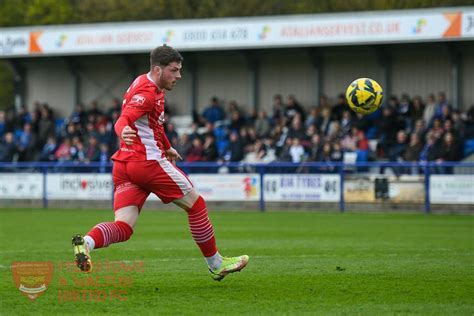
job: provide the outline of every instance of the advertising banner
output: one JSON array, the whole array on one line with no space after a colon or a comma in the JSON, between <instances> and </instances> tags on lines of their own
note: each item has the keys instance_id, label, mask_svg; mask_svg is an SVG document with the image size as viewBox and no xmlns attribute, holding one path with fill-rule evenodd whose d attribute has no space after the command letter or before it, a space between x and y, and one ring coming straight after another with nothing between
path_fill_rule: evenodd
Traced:
<instances>
[{"instance_id":1,"label":"advertising banner","mask_svg":"<svg viewBox=\"0 0 474 316\"><path fill-rule=\"evenodd\" d=\"M415 175L403 175L399 177L391 176L385 177L388 181L388 199L390 202L401 203L423 203L425 191L424 188L424 180L422 177ZM344 183L344 197L346 202L363 202L368 203L377 201L375 189L375 179L385 178L379 175L369 175L367 176L351 176L347 177Z\"/></svg>"},{"instance_id":2,"label":"advertising banner","mask_svg":"<svg viewBox=\"0 0 474 316\"><path fill-rule=\"evenodd\" d=\"M203 174L190 174L190 179L198 192L203 196L205 200L214 201L258 201L260 197L260 176L257 174L211 174L207 175Z\"/></svg>"},{"instance_id":3,"label":"advertising banner","mask_svg":"<svg viewBox=\"0 0 474 316\"><path fill-rule=\"evenodd\" d=\"M432 175L430 178L430 197L431 203L445 204L449 203L466 204L474 204L474 175Z\"/></svg>"},{"instance_id":4,"label":"advertising banner","mask_svg":"<svg viewBox=\"0 0 474 316\"><path fill-rule=\"evenodd\" d=\"M284 201L307 202L338 202L340 198L340 175L312 174L270 174L264 176L264 195L266 201Z\"/></svg>"},{"instance_id":5,"label":"advertising banner","mask_svg":"<svg viewBox=\"0 0 474 316\"><path fill-rule=\"evenodd\" d=\"M43 199L43 174L35 173L2 173L0 176L0 199Z\"/></svg>"},{"instance_id":6,"label":"advertising banner","mask_svg":"<svg viewBox=\"0 0 474 316\"><path fill-rule=\"evenodd\" d=\"M360 12L356 14L348 13L299 15L264 17L230 18L199 20L185 20L67 25L26 28L5 28L0 30L0 56L19 56L117 53L136 52L146 52L160 44L167 44L182 50L288 47L348 44L358 45L370 43L386 43L432 41L459 39L474 40L474 7L457 8L425 9L416 10Z\"/></svg>"},{"instance_id":7,"label":"advertising banner","mask_svg":"<svg viewBox=\"0 0 474 316\"><path fill-rule=\"evenodd\" d=\"M113 189L112 176L109 174L85 174L62 173L64 174L47 174L47 193L48 199L57 200L111 200Z\"/></svg>"},{"instance_id":8,"label":"advertising banner","mask_svg":"<svg viewBox=\"0 0 474 316\"><path fill-rule=\"evenodd\" d=\"M207 201L258 201L260 197L260 176L257 174L190 174L189 178L200 195ZM159 200L154 194L150 194L148 200Z\"/></svg>"}]
</instances>

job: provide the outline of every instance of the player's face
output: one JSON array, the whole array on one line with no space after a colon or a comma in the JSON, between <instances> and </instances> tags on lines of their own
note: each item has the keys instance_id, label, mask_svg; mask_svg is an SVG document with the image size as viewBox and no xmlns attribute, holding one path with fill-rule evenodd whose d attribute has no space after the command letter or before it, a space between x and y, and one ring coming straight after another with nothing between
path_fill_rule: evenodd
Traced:
<instances>
[{"instance_id":1,"label":"player's face","mask_svg":"<svg viewBox=\"0 0 474 316\"><path fill-rule=\"evenodd\" d=\"M157 83L160 88L168 90L172 90L173 88L176 84L181 78L181 76L180 72L182 67L181 63L175 62L173 62L168 65L164 67L160 67L160 74L158 79L158 83Z\"/></svg>"}]
</instances>

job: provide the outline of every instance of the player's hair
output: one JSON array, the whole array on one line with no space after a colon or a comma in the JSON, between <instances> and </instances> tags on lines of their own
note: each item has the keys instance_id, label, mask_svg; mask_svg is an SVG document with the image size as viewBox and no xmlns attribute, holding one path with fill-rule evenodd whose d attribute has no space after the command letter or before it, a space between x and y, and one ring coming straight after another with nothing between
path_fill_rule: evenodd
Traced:
<instances>
[{"instance_id":1,"label":"player's hair","mask_svg":"<svg viewBox=\"0 0 474 316\"><path fill-rule=\"evenodd\" d=\"M181 55L177 50L170 46L164 44L153 49L150 54L150 67L152 68L155 66L166 66L173 62L181 63L183 61L183 57Z\"/></svg>"}]
</instances>

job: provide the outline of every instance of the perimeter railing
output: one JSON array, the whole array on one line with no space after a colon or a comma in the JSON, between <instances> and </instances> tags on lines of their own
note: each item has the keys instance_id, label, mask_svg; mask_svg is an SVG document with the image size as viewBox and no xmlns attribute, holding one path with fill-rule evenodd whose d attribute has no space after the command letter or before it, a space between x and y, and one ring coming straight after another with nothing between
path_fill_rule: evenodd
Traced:
<instances>
[{"instance_id":1,"label":"perimeter railing","mask_svg":"<svg viewBox=\"0 0 474 316\"><path fill-rule=\"evenodd\" d=\"M225 175L253 174L257 176L255 183L248 183L244 190L248 195L255 191L259 195L253 199L258 201L260 210L265 211L269 193L282 188L285 181L292 182L288 177L293 176L305 182L314 184L314 194L310 194L313 187L307 186L302 190L307 194L295 195L299 187L292 186L293 197L280 192L273 199L279 201L295 201L306 202L305 196L309 197L309 201L325 201L324 190L337 194L337 201L329 198L332 203L338 203L338 208L342 213L346 208L346 203L358 198L357 194L361 189L348 190L347 185L353 186L361 183L363 178L366 183L366 193L374 194L378 200L390 199L390 185L381 180L377 189L377 181L389 176L397 180L411 178L418 188L423 187L418 192L425 196L413 195L414 200L421 199L426 213L430 212L433 200L432 194L436 194L434 200L443 202L446 195L446 204L458 202L474 206L474 162L357 162L353 163L331 162L310 162L298 163L276 162L269 163L215 162L178 162L177 166L191 177L198 175L219 175L220 180L225 179ZM33 196L37 199L41 196L43 207L47 208L51 195L47 185L56 185L54 181L60 175L81 174L85 173L109 177L113 166L111 162L76 163L72 162L26 162L8 163L0 162L0 199L26 199ZM409 199L413 191L406 186L397 198L403 200L404 194ZM101 190L110 190L108 198L113 199L113 184L102 184ZM334 179L335 174L338 180L328 184L323 179ZM436 180L435 184L430 183L434 175ZM78 189L81 183L71 184ZM202 183L197 183L198 190ZM349 192L352 197L345 197Z\"/></svg>"}]
</instances>

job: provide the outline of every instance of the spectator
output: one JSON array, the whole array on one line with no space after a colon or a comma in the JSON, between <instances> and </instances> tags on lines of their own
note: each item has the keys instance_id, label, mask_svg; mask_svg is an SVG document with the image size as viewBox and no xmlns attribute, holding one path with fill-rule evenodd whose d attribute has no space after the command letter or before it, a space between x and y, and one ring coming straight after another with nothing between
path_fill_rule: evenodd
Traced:
<instances>
[{"instance_id":1,"label":"spectator","mask_svg":"<svg viewBox=\"0 0 474 316\"><path fill-rule=\"evenodd\" d=\"M423 144L421 143L419 135L415 133L412 133L410 137L410 142L406 148L404 152L402 157L404 161L412 162L416 162L419 160L421 152L423 148Z\"/></svg>"},{"instance_id":2,"label":"spectator","mask_svg":"<svg viewBox=\"0 0 474 316\"><path fill-rule=\"evenodd\" d=\"M74 124L81 124L85 123L86 114L84 110L84 106L82 104L78 104L75 108L73 112L71 114L68 121Z\"/></svg>"},{"instance_id":3,"label":"spectator","mask_svg":"<svg viewBox=\"0 0 474 316\"><path fill-rule=\"evenodd\" d=\"M16 160L17 158L18 150L17 152L17 147L14 141L14 137L13 133L9 132L6 132L4 136L4 140L0 145L0 161L7 162L12 162Z\"/></svg>"},{"instance_id":4,"label":"spectator","mask_svg":"<svg viewBox=\"0 0 474 316\"><path fill-rule=\"evenodd\" d=\"M304 125L307 129L308 126L317 124L318 120L318 108L316 107L312 107L310 110L309 114L305 122L304 121Z\"/></svg>"},{"instance_id":5,"label":"spectator","mask_svg":"<svg viewBox=\"0 0 474 316\"><path fill-rule=\"evenodd\" d=\"M357 113L352 125L353 126L357 127L358 129L364 131L362 132L367 133L372 124L366 115L360 114L362 113Z\"/></svg>"},{"instance_id":6,"label":"spectator","mask_svg":"<svg viewBox=\"0 0 474 316\"><path fill-rule=\"evenodd\" d=\"M203 147L203 160L206 161L216 161L218 157L218 152L215 137L211 135L206 135L205 140Z\"/></svg>"},{"instance_id":7,"label":"spectator","mask_svg":"<svg viewBox=\"0 0 474 316\"><path fill-rule=\"evenodd\" d=\"M379 147L380 151L382 157L386 156L391 145L394 144L397 131L400 129L400 125L396 115L395 114L392 107L387 107L383 108L382 117L381 119L377 120L377 124L380 141L379 139Z\"/></svg>"},{"instance_id":8,"label":"spectator","mask_svg":"<svg viewBox=\"0 0 474 316\"><path fill-rule=\"evenodd\" d=\"M425 123L425 126L430 127L431 125L432 120L435 114L436 105L435 101L435 97L434 94L430 94L427 98L427 102L423 113L423 119Z\"/></svg>"},{"instance_id":9,"label":"spectator","mask_svg":"<svg viewBox=\"0 0 474 316\"><path fill-rule=\"evenodd\" d=\"M102 142L99 146L99 161L103 164L109 161L110 154L109 152L109 148L107 144L103 143Z\"/></svg>"},{"instance_id":10,"label":"spectator","mask_svg":"<svg viewBox=\"0 0 474 316\"><path fill-rule=\"evenodd\" d=\"M317 161L324 162L328 162L332 161L331 155L332 151L332 148L331 143L327 142L325 142L322 147L322 150L320 155L319 156L319 160Z\"/></svg>"},{"instance_id":11,"label":"spectator","mask_svg":"<svg viewBox=\"0 0 474 316\"><path fill-rule=\"evenodd\" d=\"M191 127L191 131L189 135L189 141L192 143L195 138L200 138L202 141L202 137L198 131L199 126L198 125L197 123L192 123Z\"/></svg>"},{"instance_id":12,"label":"spectator","mask_svg":"<svg viewBox=\"0 0 474 316\"><path fill-rule=\"evenodd\" d=\"M452 120L448 119L444 121L443 127L444 133L442 137L448 133L451 133L456 143L460 141L460 135L458 131L454 128Z\"/></svg>"},{"instance_id":13,"label":"spectator","mask_svg":"<svg viewBox=\"0 0 474 316\"><path fill-rule=\"evenodd\" d=\"M304 147L301 145L300 140L299 138L293 138L292 140L292 144L289 150L289 153L291 157L291 161L294 163L299 163L303 161L305 153Z\"/></svg>"},{"instance_id":14,"label":"spectator","mask_svg":"<svg viewBox=\"0 0 474 316\"><path fill-rule=\"evenodd\" d=\"M188 153L186 157L186 161L189 162L195 162L202 161L204 160L202 143L200 138L195 138L192 143L192 146Z\"/></svg>"},{"instance_id":15,"label":"spectator","mask_svg":"<svg viewBox=\"0 0 474 316\"><path fill-rule=\"evenodd\" d=\"M293 156L292 158L291 152L291 148L293 144L293 139L289 137L287 137L284 143L284 144L279 152L279 160L283 162L292 162Z\"/></svg>"},{"instance_id":16,"label":"spectator","mask_svg":"<svg viewBox=\"0 0 474 316\"><path fill-rule=\"evenodd\" d=\"M299 138L297 139L302 140L306 139L306 134L301 118L299 114L298 114L294 116L294 117L289 128L288 135L288 137L293 138Z\"/></svg>"},{"instance_id":17,"label":"spectator","mask_svg":"<svg viewBox=\"0 0 474 316\"><path fill-rule=\"evenodd\" d=\"M327 138L332 142L340 142L342 139L344 135L343 135L341 126L339 121L335 121L331 122L330 128L328 132Z\"/></svg>"},{"instance_id":18,"label":"spectator","mask_svg":"<svg viewBox=\"0 0 474 316\"><path fill-rule=\"evenodd\" d=\"M440 158L441 154L441 149L434 134L431 132L426 135L427 140L425 145L422 150L420 154L420 161L424 162L429 161L434 161Z\"/></svg>"},{"instance_id":19,"label":"spectator","mask_svg":"<svg viewBox=\"0 0 474 316\"><path fill-rule=\"evenodd\" d=\"M57 148L57 144L56 139L52 134L51 136L49 136L46 143L43 147L40 156L40 161L42 161L51 162L56 161L55 153Z\"/></svg>"},{"instance_id":20,"label":"spectator","mask_svg":"<svg viewBox=\"0 0 474 316\"><path fill-rule=\"evenodd\" d=\"M55 156L56 160L61 161L71 161L71 139L69 138L65 138L59 146L55 153Z\"/></svg>"},{"instance_id":21,"label":"spectator","mask_svg":"<svg viewBox=\"0 0 474 316\"><path fill-rule=\"evenodd\" d=\"M284 108L283 99L281 95L280 94L276 94L273 98L272 111L272 125L276 125L280 123L284 115Z\"/></svg>"},{"instance_id":22,"label":"spectator","mask_svg":"<svg viewBox=\"0 0 474 316\"><path fill-rule=\"evenodd\" d=\"M329 134L329 130L331 122L331 113L329 108L328 107L324 107L321 111L321 115L319 117L317 121L317 125L322 136L326 136Z\"/></svg>"},{"instance_id":23,"label":"spectator","mask_svg":"<svg viewBox=\"0 0 474 316\"><path fill-rule=\"evenodd\" d=\"M438 101L436 105L435 110L434 117L437 118L444 119L448 114L449 116L451 106L448 104L445 93L441 91L441 92L438 93Z\"/></svg>"},{"instance_id":24,"label":"spectator","mask_svg":"<svg viewBox=\"0 0 474 316\"><path fill-rule=\"evenodd\" d=\"M309 148L311 145L311 140L313 136L313 135L317 134L317 130L315 126L316 125L311 125L307 127L304 138L303 137L301 141L302 145L306 148Z\"/></svg>"},{"instance_id":25,"label":"spectator","mask_svg":"<svg viewBox=\"0 0 474 316\"><path fill-rule=\"evenodd\" d=\"M100 150L97 138L94 136L90 136L88 140L88 145L86 150L85 151L85 160L89 162L96 162L100 160Z\"/></svg>"},{"instance_id":26,"label":"spectator","mask_svg":"<svg viewBox=\"0 0 474 316\"><path fill-rule=\"evenodd\" d=\"M462 157L461 148L457 142L454 136L451 132L447 132L444 136L443 138L443 142L441 147L440 154L437 160L439 162L448 161L452 162L459 161Z\"/></svg>"},{"instance_id":27,"label":"spectator","mask_svg":"<svg viewBox=\"0 0 474 316\"><path fill-rule=\"evenodd\" d=\"M403 94L397 108L397 113L400 121L403 122L403 128L410 128L411 126L411 120L413 108L413 106L410 99L408 94Z\"/></svg>"},{"instance_id":28,"label":"spectator","mask_svg":"<svg viewBox=\"0 0 474 316\"><path fill-rule=\"evenodd\" d=\"M425 121L421 119L418 119L415 123L414 130L411 132L417 135L419 140L424 139L425 139L426 134Z\"/></svg>"},{"instance_id":29,"label":"spectator","mask_svg":"<svg viewBox=\"0 0 474 316\"><path fill-rule=\"evenodd\" d=\"M312 161L319 161L322 151L321 138L319 134L314 134L311 139L311 143L309 152L310 152L309 160Z\"/></svg>"},{"instance_id":30,"label":"spectator","mask_svg":"<svg viewBox=\"0 0 474 316\"><path fill-rule=\"evenodd\" d=\"M224 151L224 157L223 157L225 161L236 162L237 162L242 160L244 156L244 145L236 132L232 132L230 135L229 142Z\"/></svg>"},{"instance_id":31,"label":"spectator","mask_svg":"<svg viewBox=\"0 0 474 316\"><path fill-rule=\"evenodd\" d=\"M211 103L203 112L202 116L204 120L202 123L205 124L203 123L209 122L214 124L218 121L222 121L225 117L225 114L223 110L219 104L219 101L217 97L212 97L211 99Z\"/></svg>"},{"instance_id":32,"label":"spectator","mask_svg":"<svg viewBox=\"0 0 474 316\"><path fill-rule=\"evenodd\" d=\"M245 155L244 162L249 163L255 163L264 162L264 159L266 155L266 148L263 142L259 139L258 139L252 146L251 150Z\"/></svg>"},{"instance_id":33,"label":"spectator","mask_svg":"<svg viewBox=\"0 0 474 316\"><path fill-rule=\"evenodd\" d=\"M72 149L72 153L71 157L72 161L77 162L88 162L88 160L86 154L86 150L83 143L80 141L79 141L75 143L74 147L70 148Z\"/></svg>"},{"instance_id":34,"label":"spectator","mask_svg":"<svg viewBox=\"0 0 474 316\"><path fill-rule=\"evenodd\" d=\"M175 126L172 122L168 122L166 125L166 131L165 133L168 139L171 143L171 141L174 137L177 141L179 137L177 130L176 132Z\"/></svg>"},{"instance_id":35,"label":"spectator","mask_svg":"<svg viewBox=\"0 0 474 316\"><path fill-rule=\"evenodd\" d=\"M465 128L465 133L464 137L467 139L471 139L474 138L474 103L469 109L467 112L467 116Z\"/></svg>"},{"instance_id":36,"label":"spectator","mask_svg":"<svg viewBox=\"0 0 474 316\"><path fill-rule=\"evenodd\" d=\"M461 114L458 110L454 110L456 111L453 111L452 116L453 127L458 133L460 137L460 138L464 138L465 134L465 129L466 125L464 120L462 118Z\"/></svg>"},{"instance_id":37,"label":"spectator","mask_svg":"<svg viewBox=\"0 0 474 316\"><path fill-rule=\"evenodd\" d=\"M389 148L388 157L390 161L402 161L404 155L407 148L407 136L405 132L406 131L400 130L397 134L397 138L395 144Z\"/></svg>"},{"instance_id":38,"label":"spectator","mask_svg":"<svg viewBox=\"0 0 474 316\"><path fill-rule=\"evenodd\" d=\"M90 119L91 116L98 117L102 115L103 113L100 109L97 100L95 100L91 102L91 108L87 111L87 115Z\"/></svg>"},{"instance_id":39,"label":"spectator","mask_svg":"<svg viewBox=\"0 0 474 316\"><path fill-rule=\"evenodd\" d=\"M411 122L415 122L418 120L423 118L423 115L425 107L422 100L420 96L415 96L413 99L412 109L411 114Z\"/></svg>"},{"instance_id":40,"label":"spectator","mask_svg":"<svg viewBox=\"0 0 474 316\"><path fill-rule=\"evenodd\" d=\"M101 125L98 130L97 134L94 136L96 137L99 144L106 144L109 146L111 145L113 141L113 137L112 132L107 131L106 126L102 125Z\"/></svg>"},{"instance_id":41,"label":"spectator","mask_svg":"<svg viewBox=\"0 0 474 316\"><path fill-rule=\"evenodd\" d=\"M254 126L256 121L258 117L258 115L257 111L255 107L253 107L250 109L250 113L246 116L245 123L248 126Z\"/></svg>"},{"instance_id":42,"label":"spectator","mask_svg":"<svg viewBox=\"0 0 474 316\"><path fill-rule=\"evenodd\" d=\"M344 94L339 94L337 98L336 102L330 111L330 119L334 121L340 121L342 118L342 113L346 108L347 110L347 102L346 98Z\"/></svg>"},{"instance_id":43,"label":"spectator","mask_svg":"<svg viewBox=\"0 0 474 316\"><path fill-rule=\"evenodd\" d=\"M19 155L19 161L30 161L35 160L36 136L32 132L30 123L25 123L23 129L18 137L17 143L17 147Z\"/></svg>"},{"instance_id":44,"label":"spectator","mask_svg":"<svg viewBox=\"0 0 474 316\"><path fill-rule=\"evenodd\" d=\"M442 123L442 121L438 118L434 118L432 127L430 131L431 131L434 136L438 139L442 139L441 138L444 133L444 129Z\"/></svg>"},{"instance_id":45,"label":"spectator","mask_svg":"<svg viewBox=\"0 0 474 316\"><path fill-rule=\"evenodd\" d=\"M345 110L342 112L341 127L343 136L344 135L346 135L350 133L353 125L351 112Z\"/></svg>"},{"instance_id":46,"label":"spectator","mask_svg":"<svg viewBox=\"0 0 474 316\"><path fill-rule=\"evenodd\" d=\"M246 127L244 127L240 129L239 137L240 135L240 141L243 146L245 151L247 151L248 146L254 142L251 138L248 132L248 128Z\"/></svg>"},{"instance_id":47,"label":"spectator","mask_svg":"<svg viewBox=\"0 0 474 316\"><path fill-rule=\"evenodd\" d=\"M270 135L271 127L269 119L268 119L266 111L261 110L259 113L258 118L255 123L255 126L256 134L258 138L262 138L266 137Z\"/></svg>"},{"instance_id":48,"label":"spectator","mask_svg":"<svg viewBox=\"0 0 474 316\"><path fill-rule=\"evenodd\" d=\"M25 123L31 123L31 116L29 112L27 110L25 106L21 106L20 110L16 114L15 116L14 127L15 130L20 130L24 128Z\"/></svg>"},{"instance_id":49,"label":"spectator","mask_svg":"<svg viewBox=\"0 0 474 316\"><path fill-rule=\"evenodd\" d=\"M228 128L229 128L230 131L240 131L241 128L245 126L245 120L241 115L241 113L237 111L233 111L232 113L231 111L231 117Z\"/></svg>"},{"instance_id":50,"label":"spectator","mask_svg":"<svg viewBox=\"0 0 474 316\"><path fill-rule=\"evenodd\" d=\"M38 124L38 138L39 146L42 146L41 147L47 142L47 138L51 135L55 135L55 123L52 116L51 117L51 113L47 107L43 107L41 110L41 118Z\"/></svg>"},{"instance_id":51,"label":"spectator","mask_svg":"<svg viewBox=\"0 0 474 316\"><path fill-rule=\"evenodd\" d=\"M238 104L235 100L231 100L228 104L228 109L227 113L233 113L235 111L239 112L240 116L243 117L243 113Z\"/></svg>"},{"instance_id":52,"label":"spectator","mask_svg":"<svg viewBox=\"0 0 474 316\"><path fill-rule=\"evenodd\" d=\"M0 139L3 138L4 135L6 131L7 127L6 119L5 117L5 113L4 111L0 111Z\"/></svg>"},{"instance_id":53,"label":"spectator","mask_svg":"<svg viewBox=\"0 0 474 316\"><path fill-rule=\"evenodd\" d=\"M300 118L303 123L305 120L305 115L304 110L299 103L294 95L289 95L287 100L287 104L284 111L284 115L287 119L288 120L287 125L291 123L292 119L298 114L300 115Z\"/></svg>"},{"instance_id":54,"label":"spectator","mask_svg":"<svg viewBox=\"0 0 474 316\"><path fill-rule=\"evenodd\" d=\"M180 138L176 147L175 148L185 161L186 161L186 158L189 152L192 147L192 141L189 135L185 133L183 133Z\"/></svg>"},{"instance_id":55,"label":"spectator","mask_svg":"<svg viewBox=\"0 0 474 316\"><path fill-rule=\"evenodd\" d=\"M112 106L111 107L107 112L107 116L110 118L112 118L114 112L116 112L120 113L121 111L122 105L122 101L118 98L114 98L112 102Z\"/></svg>"},{"instance_id":56,"label":"spectator","mask_svg":"<svg viewBox=\"0 0 474 316\"><path fill-rule=\"evenodd\" d=\"M335 142L337 143L334 143L330 156L330 160L334 162L342 162L343 160L343 156L344 156L342 148L339 142Z\"/></svg>"}]
</instances>

